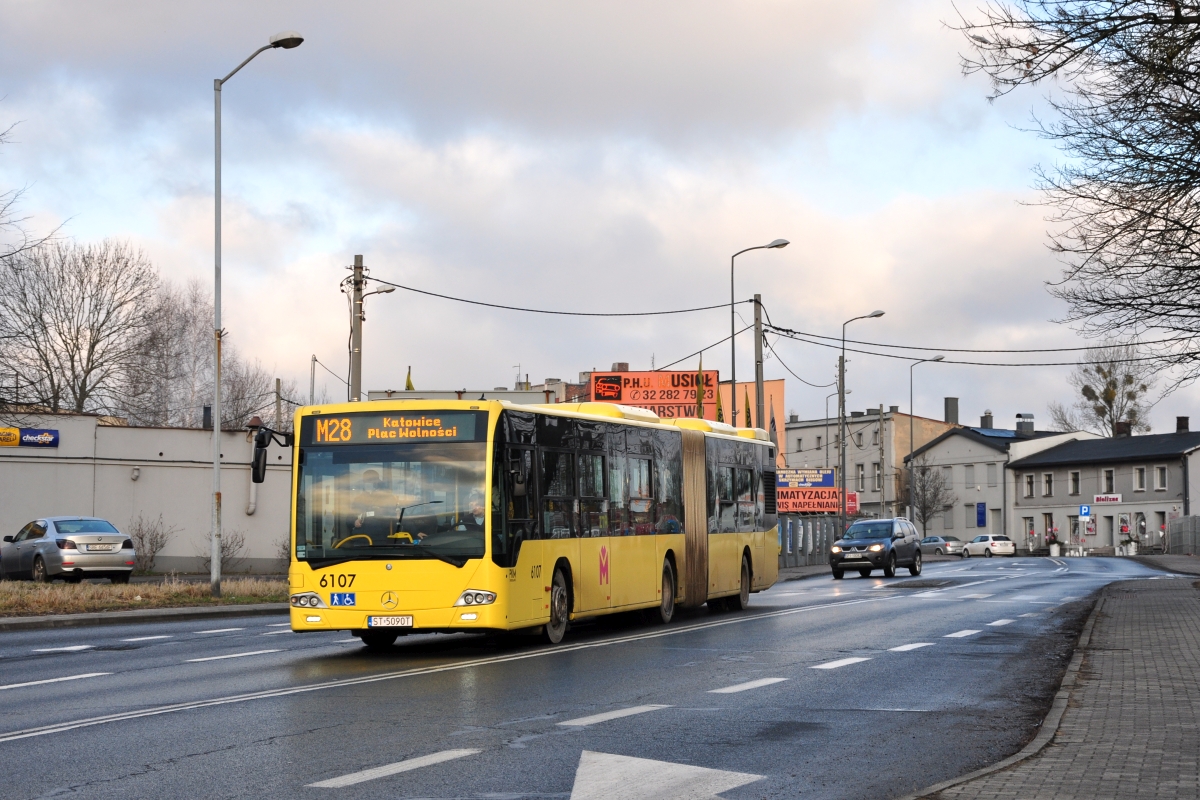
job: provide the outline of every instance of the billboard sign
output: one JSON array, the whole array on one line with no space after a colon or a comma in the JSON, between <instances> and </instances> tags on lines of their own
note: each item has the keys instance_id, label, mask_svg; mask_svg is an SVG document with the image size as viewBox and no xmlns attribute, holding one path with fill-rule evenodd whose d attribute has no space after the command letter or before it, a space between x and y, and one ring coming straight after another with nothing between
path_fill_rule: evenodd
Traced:
<instances>
[{"instance_id":1,"label":"billboard sign","mask_svg":"<svg viewBox=\"0 0 1200 800\"><path fill-rule=\"evenodd\" d=\"M57 448L59 444L59 431L54 429L8 428L0 428L0 447L44 447Z\"/></svg>"},{"instance_id":2,"label":"billboard sign","mask_svg":"<svg viewBox=\"0 0 1200 800\"><path fill-rule=\"evenodd\" d=\"M832 488L836 487L835 470L831 468L802 469L794 468L785 468L777 470L777 486L790 488L795 487L815 487Z\"/></svg>"},{"instance_id":3,"label":"billboard sign","mask_svg":"<svg viewBox=\"0 0 1200 800\"><path fill-rule=\"evenodd\" d=\"M839 491L836 487L835 470L822 468L816 469L783 468L776 472L776 499L778 512L783 514L800 513L821 513L832 514L840 512Z\"/></svg>"},{"instance_id":4,"label":"billboard sign","mask_svg":"<svg viewBox=\"0 0 1200 800\"><path fill-rule=\"evenodd\" d=\"M643 408L653 412L664 419L685 418L696 418L696 405L697 371L667 371L641 372L592 372L589 391L591 401L612 403ZM716 421L716 394L719 381L717 370L704 370L702 387L703 419Z\"/></svg>"},{"instance_id":5,"label":"billboard sign","mask_svg":"<svg viewBox=\"0 0 1200 800\"><path fill-rule=\"evenodd\" d=\"M846 511L847 515L857 515L860 511L858 492L848 492L846 502Z\"/></svg>"}]
</instances>

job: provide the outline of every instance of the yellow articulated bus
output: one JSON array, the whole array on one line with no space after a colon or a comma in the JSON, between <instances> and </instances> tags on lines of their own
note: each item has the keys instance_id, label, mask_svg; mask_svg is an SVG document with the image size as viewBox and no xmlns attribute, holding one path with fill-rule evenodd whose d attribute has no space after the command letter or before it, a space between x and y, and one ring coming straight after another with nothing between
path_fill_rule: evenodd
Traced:
<instances>
[{"instance_id":1,"label":"yellow articulated bus","mask_svg":"<svg viewBox=\"0 0 1200 800\"><path fill-rule=\"evenodd\" d=\"M523 406L501 401L380 401L298 409L296 414L290 588L292 630L349 630L371 648L391 647L398 636L413 632L537 631L553 644L561 641L571 621L636 609L656 609L655 619L668 623L677 607L746 608L750 594L767 588L777 580L779 547L775 503L775 450L764 431L690 419L665 421L643 409L600 403Z\"/></svg>"}]
</instances>

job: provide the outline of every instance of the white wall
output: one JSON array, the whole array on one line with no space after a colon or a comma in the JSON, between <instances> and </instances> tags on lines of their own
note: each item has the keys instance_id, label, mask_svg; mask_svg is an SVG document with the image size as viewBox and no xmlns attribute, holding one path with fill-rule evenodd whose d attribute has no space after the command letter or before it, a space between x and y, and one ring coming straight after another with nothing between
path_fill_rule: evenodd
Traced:
<instances>
[{"instance_id":1,"label":"white wall","mask_svg":"<svg viewBox=\"0 0 1200 800\"><path fill-rule=\"evenodd\" d=\"M212 490L212 431L189 429L112 427L98 425L96 417L59 414L27 425L60 430L59 448L0 448L0 531L9 536L31 520L45 516L74 515L103 517L125 531L136 516L156 518L161 514L166 525L178 529L155 563L158 571L196 572L202 570L201 555L207 552ZM250 490L250 463L253 445L248 432L222 432L223 530L243 532L247 543L243 563L237 566L240 571L277 572L285 569L277 557L278 541L289 533L291 451L272 445L266 482L258 486L257 508L253 516L246 513Z\"/></svg>"}]
</instances>

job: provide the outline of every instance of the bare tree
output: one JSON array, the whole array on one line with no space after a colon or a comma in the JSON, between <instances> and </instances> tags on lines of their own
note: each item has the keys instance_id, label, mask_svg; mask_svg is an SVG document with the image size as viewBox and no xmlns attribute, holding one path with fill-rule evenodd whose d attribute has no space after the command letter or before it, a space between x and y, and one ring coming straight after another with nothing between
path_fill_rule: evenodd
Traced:
<instances>
[{"instance_id":1,"label":"bare tree","mask_svg":"<svg viewBox=\"0 0 1200 800\"><path fill-rule=\"evenodd\" d=\"M942 514L949 507L955 506L958 502L957 495L953 493L951 486L947 483L944 470L940 467L931 464L926 453L913 458L911 473L914 487L913 499L914 503L913 509L914 517L921 527L923 535L928 535L927 526L929 521ZM901 472L901 496L908 496L909 470Z\"/></svg>"},{"instance_id":2,"label":"bare tree","mask_svg":"<svg viewBox=\"0 0 1200 800\"><path fill-rule=\"evenodd\" d=\"M1051 291L1069 303L1069 320L1091 335L1141 339L1160 367L1179 367L1173 387L1200 377L1200 350L1194 343L1200 321L1200 119L1200 4L1161 0L988 0L971 18L963 17L960 26L974 52L964 58L964 70L990 76L996 98L1020 86L1046 83L1054 88L1047 99L1055 113L1049 122L1036 122L1037 131L1058 144L1067 157L1058 166L1037 173L1046 199L1054 207L1052 245L1067 267Z\"/></svg>"},{"instance_id":3,"label":"bare tree","mask_svg":"<svg viewBox=\"0 0 1200 800\"><path fill-rule=\"evenodd\" d=\"M1154 370L1137 358L1137 348L1128 344L1109 344L1089 350L1067 380L1078 394L1070 407L1055 403L1049 405L1053 422L1059 430L1085 430L1111 437L1117 423L1129 423L1132 432L1147 432L1151 429L1147 419L1149 407L1146 398L1154 383Z\"/></svg>"},{"instance_id":4,"label":"bare tree","mask_svg":"<svg viewBox=\"0 0 1200 800\"><path fill-rule=\"evenodd\" d=\"M172 537L180 529L165 524L161 514L156 518L147 518L139 513L130 523L128 530L135 548L135 572L147 573L152 571L158 554L166 547Z\"/></svg>"},{"instance_id":5,"label":"bare tree","mask_svg":"<svg viewBox=\"0 0 1200 800\"><path fill-rule=\"evenodd\" d=\"M150 326L150 305L157 283L157 274L143 254L122 243L107 239L99 244L50 243L0 259L0 280L5 288L0 294L0 371L21 375L30 395L26 398L13 398L13 403L28 402L53 411L110 411L123 406L130 377L137 367L139 349Z\"/></svg>"},{"instance_id":6,"label":"bare tree","mask_svg":"<svg viewBox=\"0 0 1200 800\"><path fill-rule=\"evenodd\" d=\"M40 237L30 233L26 225L30 218L20 216L19 204L28 187L19 187L0 191L0 258L7 258L41 246L53 240L62 226L56 228L48 234ZM0 131L0 145L11 144L16 122Z\"/></svg>"}]
</instances>

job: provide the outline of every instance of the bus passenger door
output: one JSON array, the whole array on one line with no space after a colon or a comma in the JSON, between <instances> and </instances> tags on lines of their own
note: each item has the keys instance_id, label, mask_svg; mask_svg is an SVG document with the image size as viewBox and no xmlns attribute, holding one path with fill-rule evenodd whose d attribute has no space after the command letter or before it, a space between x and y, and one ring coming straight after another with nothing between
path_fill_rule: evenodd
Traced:
<instances>
[{"instance_id":1,"label":"bus passenger door","mask_svg":"<svg viewBox=\"0 0 1200 800\"><path fill-rule=\"evenodd\" d=\"M507 496L504 538L494 544L498 549L503 547L507 568L508 621L513 622L531 621L541 617L543 601L542 548L536 516L535 474L533 468L533 448L509 447L506 452L504 462L507 474Z\"/></svg>"}]
</instances>

